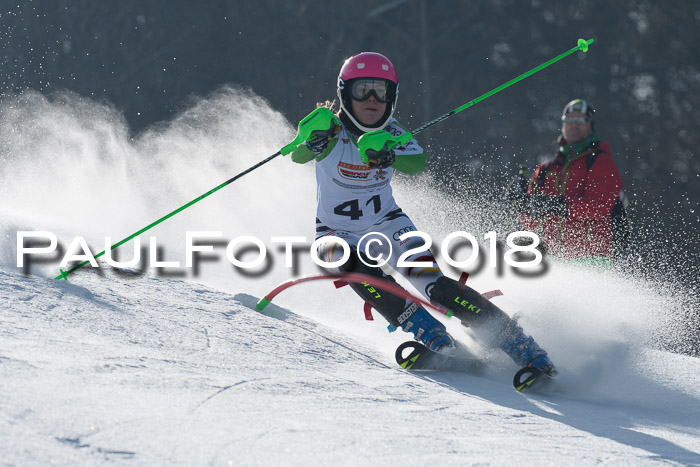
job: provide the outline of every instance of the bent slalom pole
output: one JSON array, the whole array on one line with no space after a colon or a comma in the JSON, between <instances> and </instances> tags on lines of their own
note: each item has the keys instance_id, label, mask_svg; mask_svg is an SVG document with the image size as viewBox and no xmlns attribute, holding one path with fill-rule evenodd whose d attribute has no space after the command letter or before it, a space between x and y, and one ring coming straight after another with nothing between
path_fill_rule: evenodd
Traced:
<instances>
[{"instance_id":1,"label":"bent slalom pole","mask_svg":"<svg viewBox=\"0 0 700 467\"><path fill-rule=\"evenodd\" d=\"M328 120L322 117L324 106L317 109L299 122L297 135L293 141L274 154L261 161L193 200L111 246L110 251L138 236L180 212L225 187L280 155L287 155L308 139L312 131L319 130L323 131L328 129L328 125L322 128ZM541 70L579 50L587 53L589 45L593 43L594 39L585 40L579 38L577 46L486 93L447 113L413 130L410 134L415 135L428 128L462 111ZM54 278L67 280L68 275L89 263L89 261L85 261L67 271L60 270L61 274ZM105 254L106 249L94 256L95 259Z\"/></svg>"},{"instance_id":2,"label":"bent slalom pole","mask_svg":"<svg viewBox=\"0 0 700 467\"><path fill-rule=\"evenodd\" d=\"M283 291L295 285L311 281L324 280L329 280L340 281L346 283L366 283L386 291L399 297L414 301L428 308L433 309L449 317L453 316L454 312L436 303L432 303L413 295L401 287L387 280L378 277L360 273L340 273L336 274L332 274L312 276L289 280L281 284L267 294L257 302L256 307L257 311L262 311L279 294Z\"/></svg>"}]
</instances>

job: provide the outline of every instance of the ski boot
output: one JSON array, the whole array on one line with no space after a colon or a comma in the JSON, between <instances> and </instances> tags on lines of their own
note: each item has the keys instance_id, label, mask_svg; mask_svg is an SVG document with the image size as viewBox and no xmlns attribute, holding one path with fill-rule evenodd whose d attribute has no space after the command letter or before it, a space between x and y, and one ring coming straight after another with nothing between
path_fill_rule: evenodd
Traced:
<instances>
[{"instance_id":1,"label":"ski boot","mask_svg":"<svg viewBox=\"0 0 700 467\"><path fill-rule=\"evenodd\" d=\"M444 325L423 308L412 302L400 317L408 315L408 318L401 324L401 328L406 332L410 332L414 334L415 339L423 344L428 348L433 351L441 353L449 353L455 349L454 341L448 333Z\"/></svg>"},{"instance_id":2,"label":"ski boot","mask_svg":"<svg viewBox=\"0 0 700 467\"><path fill-rule=\"evenodd\" d=\"M532 337L526 335L520 326L515 326L511 335L498 347L513 359L516 364L522 367L533 367L537 368L549 376L555 376L558 372L556 368L547 355L547 352L538 345Z\"/></svg>"}]
</instances>

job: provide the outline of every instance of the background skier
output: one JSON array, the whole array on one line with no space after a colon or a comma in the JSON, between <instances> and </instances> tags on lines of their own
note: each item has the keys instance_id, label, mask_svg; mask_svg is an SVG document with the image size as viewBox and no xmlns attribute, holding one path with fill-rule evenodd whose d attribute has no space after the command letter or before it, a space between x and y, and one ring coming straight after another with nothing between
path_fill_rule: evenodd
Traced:
<instances>
[{"instance_id":1,"label":"background skier","mask_svg":"<svg viewBox=\"0 0 700 467\"><path fill-rule=\"evenodd\" d=\"M614 230L611 218L622 189L622 181L607 142L601 142L594 125L594 110L586 100L574 99L566 105L562 114L561 134L557 140L558 148L554 158L538 165L527 186L527 195L521 199L520 208L522 213L521 222L526 229L539 231L543 242L549 253L562 258L580 258L608 260L624 248L624 226L617 226L617 242L614 242ZM617 210L623 209L621 197Z\"/></svg>"}]
</instances>

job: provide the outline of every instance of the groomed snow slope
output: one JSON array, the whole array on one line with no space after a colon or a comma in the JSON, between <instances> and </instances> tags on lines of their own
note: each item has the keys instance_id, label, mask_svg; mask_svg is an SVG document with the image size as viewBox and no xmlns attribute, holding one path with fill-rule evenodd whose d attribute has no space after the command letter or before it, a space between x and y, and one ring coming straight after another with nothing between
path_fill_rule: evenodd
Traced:
<instances>
[{"instance_id":1,"label":"groomed snow slope","mask_svg":"<svg viewBox=\"0 0 700 467\"><path fill-rule=\"evenodd\" d=\"M618 347L614 364L599 364L597 377L589 375L590 391L563 368L559 392L543 395L520 395L510 384L513 368L498 358L484 377L444 372L410 373L395 366L391 353L271 304L265 315L244 306L252 301L246 294L230 295L196 284L147 276L123 278L112 273L83 272L70 283L18 274L5 268L0 271L0 442L3 465L71 464L178 465L499 465L515 463L533 465L668 465L700 465L700 392L698 385L699 359L650 350L632 355Z\"/></svg>"}]
</instances>

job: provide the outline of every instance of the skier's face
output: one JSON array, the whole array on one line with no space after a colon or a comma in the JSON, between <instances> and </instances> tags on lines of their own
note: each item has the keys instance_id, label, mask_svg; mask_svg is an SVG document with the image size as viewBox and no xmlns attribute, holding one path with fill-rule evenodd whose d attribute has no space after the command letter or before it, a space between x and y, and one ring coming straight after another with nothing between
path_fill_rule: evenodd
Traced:
<instances>
[{"instance_id":1,"label":"skier's face","mask_svg":"<svg viewBox=\"0 0 700 467\"><path fill-rule=\"evenodd\" d=\"M370 97L364 101L358 101L352 98L352 110L355 117L362 124L366 126L371 126L377 123L385 113L387 104L378 102L374 97L374 95L370 95Z\"/></svg>"},{"instance_id":2,"label":"skier's face","mask_svg":"<svg viewBox=\"0 0 700 467\"><path fill-rule=\"evenodd\" d=\"M586 115L581 112L569 112L562 122L562 134L567 142L571 144L582 142L592 134L592 126Z\"/></svg>"}]
</instances>

